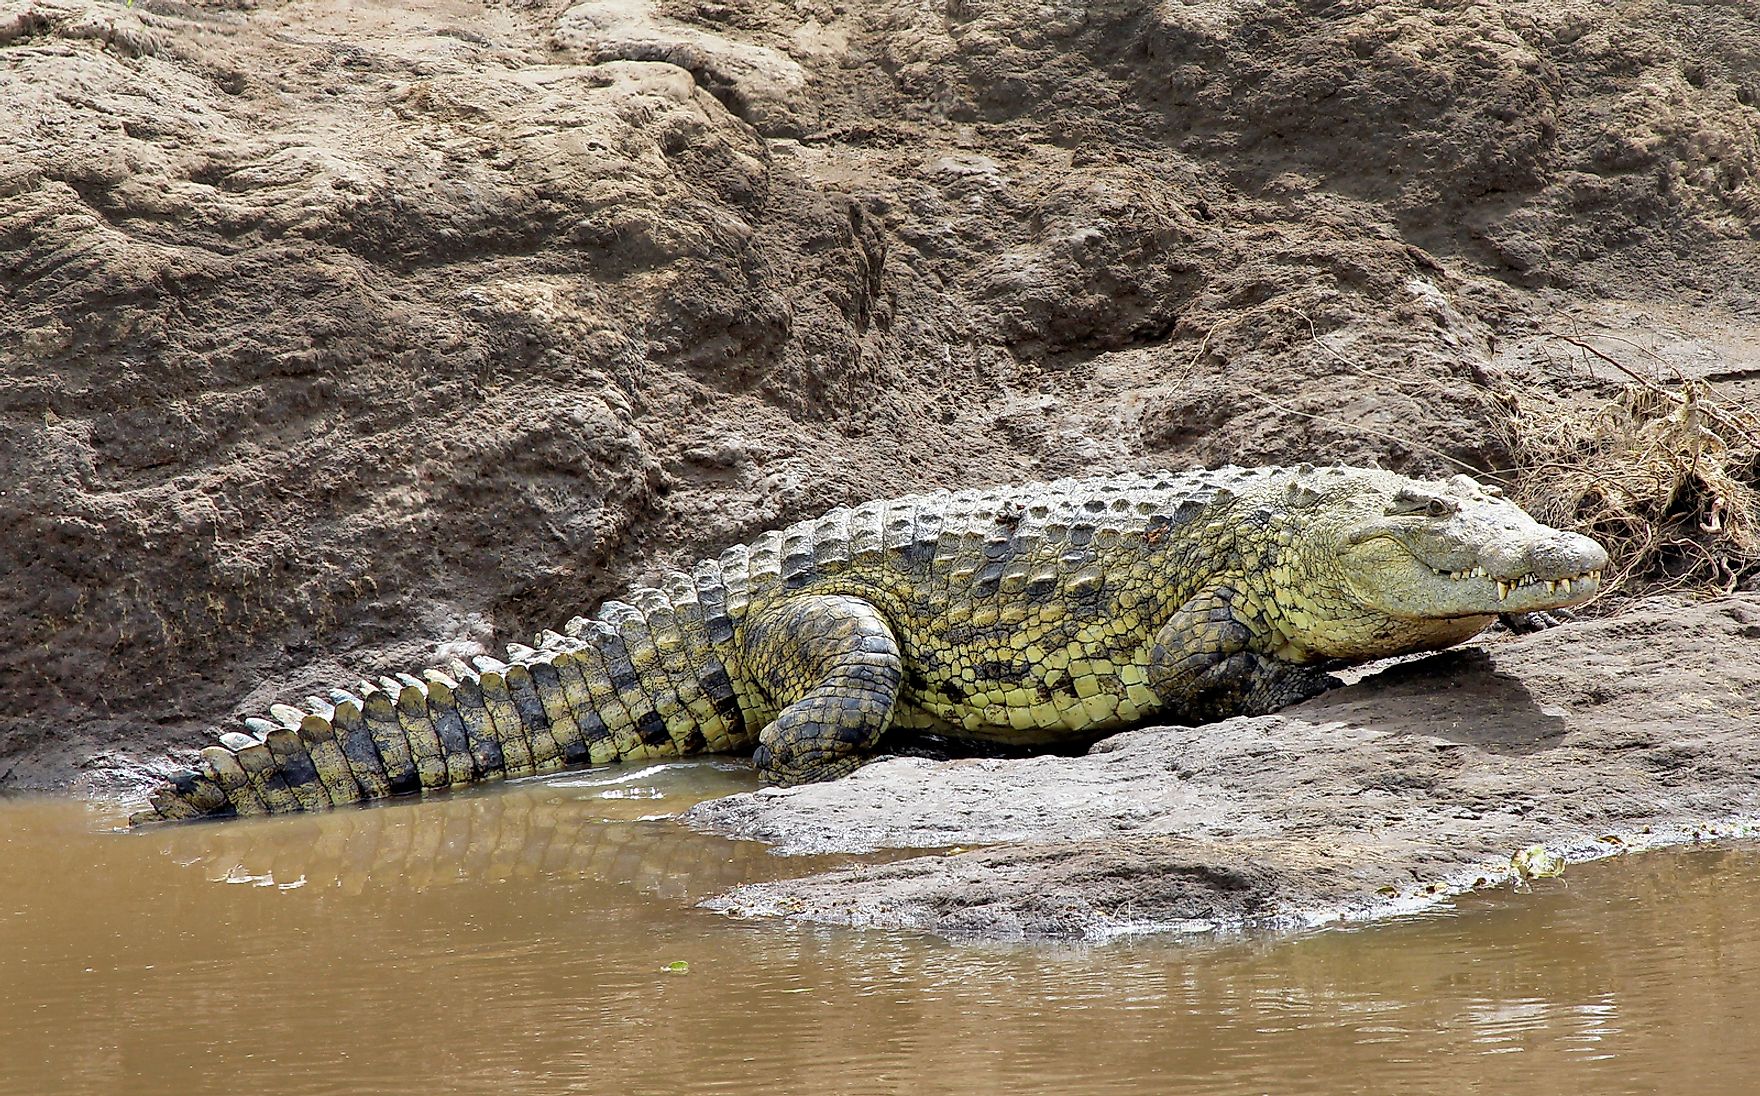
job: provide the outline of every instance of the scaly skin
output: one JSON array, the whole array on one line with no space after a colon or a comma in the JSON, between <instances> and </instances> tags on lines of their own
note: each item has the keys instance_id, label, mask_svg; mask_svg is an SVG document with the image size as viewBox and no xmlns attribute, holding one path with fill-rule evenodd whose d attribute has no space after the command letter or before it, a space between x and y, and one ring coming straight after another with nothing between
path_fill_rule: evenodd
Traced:
<instances>
[{"instance_id":1,"label":"scaly skin","mask_svg":"<svg viewBox=\"0 0 1760 1096\"><path fill-rule=\"evenodd\" d=\"M839 777L864 763L888 728L1026 746L1086 737L1148 720L1188 723L1271 711L1324 691L1330 668L1453 645L1475 635L1499 616L1577 605L1595 595L1607 556L1593 540L1541 526L1499 495L1464 478L1420 482L1379 470L1306 467L1120 476L914 496L841 509L766 535L570 624L456 677L432 670L309 699L304 710L283 705L203 751L197 770L175 773L135 821L295 811L581 765L709 752L750 752L767 782L789 784Z\"/></svg>"}]
</instances>

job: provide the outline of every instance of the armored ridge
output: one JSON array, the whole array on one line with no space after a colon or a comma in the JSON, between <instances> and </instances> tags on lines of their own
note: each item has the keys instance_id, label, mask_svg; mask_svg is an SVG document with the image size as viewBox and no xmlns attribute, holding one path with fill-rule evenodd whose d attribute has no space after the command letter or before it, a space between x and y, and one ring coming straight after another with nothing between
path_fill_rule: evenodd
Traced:
<instances>
[{"instance_id":1,"label":"armored ridge","mask_svg":"<svg viewBox=\"0 0 1760 1096\"><path fill-rule=\"evenodd\" d=\"M889 727L1020 744L1048 743L1156 718L1182 723L1270 711L1325 690L1331 667L1462 642L1503 613L1579 604L1595 594L1606 554L1589 539L1547 528L1473 480L1417 481L1379 470L1304 467L1119 476L913 496L840 509L762 537L597 611L473 668L387 678L272 711L202 751L197 768L174 774L135 821L304 810L589 764L696 753L750 751L764 779L781 785L837 777L861 765Z\"/></svg>"},{"instance_id":2,"label":"armored ridge","mask_svg":"<svg viewBox=\"0 0 1760 1096\"><path fill-rule=\"evenodd\" d=\"M636 589L628 602L607 602L594 619L574 618L562 634L545 632L536 648L510 644L507 661L479 656L472 667L382 678L305 700L305 708L272 705L269 719L245 719L248 733L230 732L202 751L195 769L174 773L132 822L232 813L247 815L315 810L389 796L605 763L750 748L750 735L722 653L731 651L733 632L727 609L729 590L717 562L699 564L692 576L673 575L665 590Z\"/></svg>"}]
</instances>

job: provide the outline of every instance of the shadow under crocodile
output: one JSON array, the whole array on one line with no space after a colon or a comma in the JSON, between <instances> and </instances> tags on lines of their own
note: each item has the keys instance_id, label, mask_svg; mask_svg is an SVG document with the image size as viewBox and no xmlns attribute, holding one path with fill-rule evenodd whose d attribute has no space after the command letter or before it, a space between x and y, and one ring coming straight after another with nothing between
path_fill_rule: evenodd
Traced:
<instances>
[{"instance_id":1,"label":"shadow under crocodile","mask_svg":"<svg viewBox=\"0 0 1760 1096\"><path fill-rule=\"evenodd\" d=\"M1563 709L1541 702L1518 674L1500 670L1490 654L1481 647L1457 648L1395 663L1363 676L1358 682L1312 700L1300 709L1314 718L1366 723L1380 722L1397 731L1420 733L1497 753L1526 754L1560 745L1568 727ZM1389 717L1408 711L1417 717L1407 722Z\"/></svg>"}]
</instances>

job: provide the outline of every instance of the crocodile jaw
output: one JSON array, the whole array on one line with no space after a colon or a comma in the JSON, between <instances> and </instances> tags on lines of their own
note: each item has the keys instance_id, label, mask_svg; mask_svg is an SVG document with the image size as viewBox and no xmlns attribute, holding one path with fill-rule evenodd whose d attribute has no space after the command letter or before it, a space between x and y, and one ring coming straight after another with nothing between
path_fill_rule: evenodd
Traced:
<instances>
[{"instance_id":1,"label":"crocodile jaw","mask_svg":"<svg viewBox=\"0 0 1760 1096\"><path fill-rule=\"evenodd\" d=\"M1511 503L1458 478L1442 496L1455 510L1432 520L1420 515L1375 515L1348 530L1339 545L1339 562L1346 585L1365 606L1389 616L1412 621L1542 611L1584 604L1599 593L1607 552L1590 538L1544 526Z\"/></svg>"},{"instance_id":2,"label":"crocodile jaw","mask_svg":"<svg viewBox=\"0 0 1760 1096\"><path fill-rule=\"evenodd\" d=\"M1591 601L1602 589L1602 571L1600 567L1552 577L1541 572L1508 570L1502 574L1491 574L1481 565L1470 571L1446 572L1437 568L1427 568L1433 577L1430 584L1439 591L1445 582L1462 586L1435 596L1442 602L1454 603L1464 600L1474 606L1463 614L1451 611L1448 617L1487 612L1541 612L1548 609L1563 609Z\"/></svg>"}]
</instances>

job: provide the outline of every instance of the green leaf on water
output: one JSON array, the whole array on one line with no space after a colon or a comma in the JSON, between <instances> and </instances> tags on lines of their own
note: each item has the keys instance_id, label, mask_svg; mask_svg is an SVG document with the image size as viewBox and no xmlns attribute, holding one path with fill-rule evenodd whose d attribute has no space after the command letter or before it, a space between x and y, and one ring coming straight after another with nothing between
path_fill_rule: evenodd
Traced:
<instances>
[{"instance_id":1,"label":"green leaf on water","mask_svg":"<svg viewBox=\"0 0 1760 1096\"><path fill-rule=\"evenodd\" d=\"M689 969L688 962L681 960L676 960L664 965L661 969L663 972L675 974L683 974L688 973Z\"/></svg>"}]
</instances>

